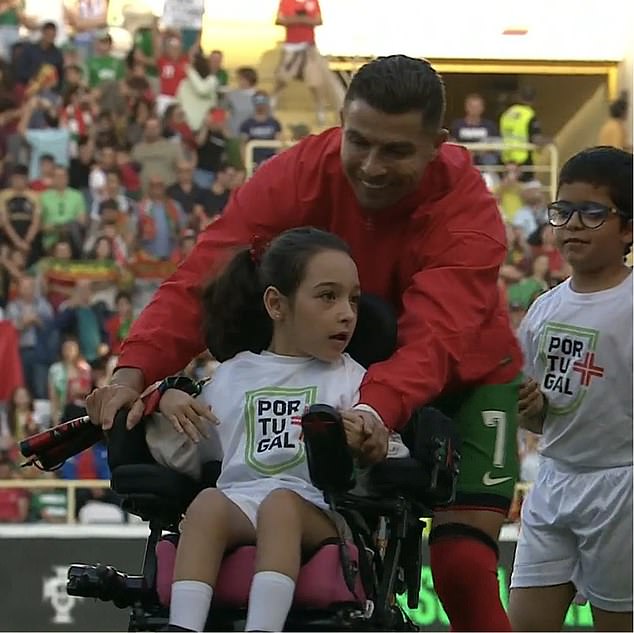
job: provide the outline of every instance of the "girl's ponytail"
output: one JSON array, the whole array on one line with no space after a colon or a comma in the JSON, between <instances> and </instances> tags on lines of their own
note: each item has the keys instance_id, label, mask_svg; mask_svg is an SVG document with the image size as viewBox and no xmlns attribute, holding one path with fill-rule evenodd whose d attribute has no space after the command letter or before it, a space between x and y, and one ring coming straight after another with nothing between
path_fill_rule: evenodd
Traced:
<instances>
[{"instance_id":1,"label":"girl's ponytail","mask_svg":"<svg viewBox=\"0 0 634 633\"><path fill-rule=\"evenodd\" d=\"M202 294L204 321L204 333L208 348L216 360L223 362L243 351L258 353L267 348L272 336L272 323L263 304L263 290L257 265L250 249L244 249L235 255L221 274L214 279L204 290Z\"/></svg>"}]
</instances>

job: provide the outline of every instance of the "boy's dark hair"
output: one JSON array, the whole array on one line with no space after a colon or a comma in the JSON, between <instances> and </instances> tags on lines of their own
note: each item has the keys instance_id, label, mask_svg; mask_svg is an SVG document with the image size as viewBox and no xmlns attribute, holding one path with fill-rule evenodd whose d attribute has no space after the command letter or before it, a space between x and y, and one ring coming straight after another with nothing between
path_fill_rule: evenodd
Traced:
<instances>
[{"instance_id":1,"label":"boy's dark hair","mask_svg":"<svg viewBox=\"0 0 634 633\"><path fill-rule=\"evenodd\" d=\"M266 249L259 264L255 262L251 249L247 248L238 252L230 261L224 271L203 290L202 297L204 320L204 331L208 347L212 355L221 363L244 351L259 353L270 343L273 331L272 322L264 306L263 294L266 287L273 286L291 300L304 277L308 263L314 255L327 250L349 253L349 246L338 237L330 233L310 227L305 227L286 231L273 240Z\"/></svg>"},{"instance_id":2,"label":"boy's dark hair","mask_svg":"<svg viewBox=\"0 0 634 633\"><path fill-rule=\"evenodd\" d=\"M11 171L11 175L18 176L23 176L28 177L29 169L26 165L21 164L17 164L12 167Z\"/></svg>"},{"instance_id":3,"label":"boy's dark hair","mask_svg":"<svg viewBox=\"0 0 634 633\"><path fill-rule=\"evenodd\" d=\"M47 153L40 155L39 161L40 163L46 161L52 162L55 163L55 157L51 154Z\"/></svg>"},{"instance_id":4,"label":"boy's dark hair","mask_svg":"<svg viewBox=\"0 0 634 633\"><path fill-rule=\"evenodd\" d=\"M620 119L624 117L627 112L628 108L628 101L626 96L622 95L620 98L612 102L609 107L610 117Z\"/></svg>"},{"instance_id":5,"label":"boy's dark hair","mask_svg":"<svg viewBox=\"0 0 634 633\"><path fill-rule=\"evenodd\" d=\"M440 127L444 118L446 100L443 80L427 60L413 58L403 55L393 55L378 58L362 66L353 77L346 94L345 103L347 104L356 99L362 100L375 109L390 114L401 114L416 110L422 111L422 126L435 131Z\"/></svg>"},{"instance_id":6,"label":"boy's dark hair","mask_svg":"<svg viewBox=\"0 0 634 633\"><path fill-rule=\"evenodd\" d=\"M611 146L598 146L583 150L568 160L561 169L558 186L578 182L588 183L596 187L607 187L609 197L621 213L623 222L631 222L633 215L633 185L634 181L633 172L634 163L632 154ZM631 244L625 248L625 256L631 251Z\"/></svg>"},{"instance_id":7,"label":"boy's dark hair","mask_svg":"<svg viewBox=\"0 0 634 633\"><path fill-rule=\"evenodd\" d=\"M258 73L254 68L250 67L240 67L237 71L237 75L247 81L251 86L255 86L258 82Z\"/></svg>"},{"instance_id":8,"label":"boy's dark hair","mask_svg":"<svg viewBox=\"0 0 634 633\"><path fill-rule=\"evenodd\" d=\"M598 187L606 187L610 198L625 217L632 220L633 202L633 155L617 148L606 146L599 146L583 150L572 157L562 167L559 178L559 186L576 182L583 182Z\"/></svg>"}]
</instances>

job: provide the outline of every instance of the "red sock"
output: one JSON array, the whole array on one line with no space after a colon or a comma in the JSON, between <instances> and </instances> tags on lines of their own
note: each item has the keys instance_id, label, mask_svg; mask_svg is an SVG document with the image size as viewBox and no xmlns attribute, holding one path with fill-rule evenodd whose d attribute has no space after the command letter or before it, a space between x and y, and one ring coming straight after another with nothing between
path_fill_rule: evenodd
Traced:
<instances>
[{"instance_id":1,"label":"red sock","mask_svg":"<svg viewBox=\"0 0 634 633\"><path fill-rule=\"evenodd\" d=\"M497 572L497 555L490 546L473 538L457 536L435 539L430 546L430 560L435 590L448 616L453 631L512 631L510 622L500 600Z\"/></svg>"}]
</instances>

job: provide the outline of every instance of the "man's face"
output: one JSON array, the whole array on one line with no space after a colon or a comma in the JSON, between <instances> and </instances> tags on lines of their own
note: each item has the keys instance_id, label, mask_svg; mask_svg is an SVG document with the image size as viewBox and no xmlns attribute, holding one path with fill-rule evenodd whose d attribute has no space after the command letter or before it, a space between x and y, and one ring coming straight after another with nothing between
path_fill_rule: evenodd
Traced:
<instances>
[{"instance_id":1,"label":"man's face","mask_svg":"<svg viewBox=\"0 0 634 633\"><path fill-rule=\"evenodd\" d=\"M54 44L56 36L57 30L53 27L48 27L41 30L41 38L43 43L50 45Z\"/></svg>"},{"instance_id":2,"label":"man's face","mask_svg":"<svg viewBox=\"0 0 634 633\"><path fill-rule=\"evenodd\" d=\"M344 106L342 113L342 131L341 158L344 171L359 203L364 209L376 211L389 207L417 189L427 164L436 156L438 148L446 138L445 131L431 132L423 128L421 111L412 111L401 114L389 114L375 109L362 100L354 100Z\"/></svg>"},{"instance_id":3,"label":"man's face","mask_svg":"<svg viewBox=\"0 0 634 633\"><path fill-rule=\"evenodd\" d=\"M484 109L484 103L482 98L473 96L466 99L465 104L465 112L468 116L475 117L479 117L483 115Z\"/></svg>"},{"instance_id":4,"label":"man's face","mask_svg":"<svg viewBox=\"0 0 634 633\"><path fill-rule=\"evenodd\" d=\"M159 139L161 130L159 121L156 119L150 119L146 122L145 129L145 139L150 142L155 141Z\"/></svg>"},{"instance_id":5,"label":"man's face","mask_svg":"<svg viewBox=\"0 0 634 633\"><path fill-rule=\"evenodd\" d=\"M53 179L53 186L55 189L62 190L66 189L68 182L68 178L66 169L62 168L56 168L54 172Z\"/></svg>"},{"instance_id":6,"label":"man's face","mask_svg":"<svg viewBox=\"0 0 634 633\"><path fill-rule=\"evenodd\" d=\"M40 162L40 172L42 178L52 178L54 174L55 164L54 162L48 159L45 159Z\"/></svg>"},{"instance_id":7,"label":"man's face","mask_svg":"<svg viewBox=\"0 0 634 633\"><path fill-rule=\"evenodd\" d=\"M221 53L211 53L209 57L209 63L212 69L213 70L217 70L221 68L223 60L223 57Z\"/></svg>"},{"instance_id":8,"label":"man's face","mask_svg":"<svg viewBox=\"0 0 634 633\"><path fill-rule=\"evenodd\" d=\"M105 39L98 40L95 44L95 48L97 55L105 56L109 54L111 50L111 43L109 38L103 38Z\"/></svg>"},{"instance_id":9,"label":"man's face","mask_svg":"<svg viewBox=\"0 0 634 633\"><path fill-rule=\"evenodd\" d=\"M119 195L121 191L121 187L119 178L116 173L108 173L106 177L106 192L109 197L115 198Z\"/></svg>"}]
</instances>

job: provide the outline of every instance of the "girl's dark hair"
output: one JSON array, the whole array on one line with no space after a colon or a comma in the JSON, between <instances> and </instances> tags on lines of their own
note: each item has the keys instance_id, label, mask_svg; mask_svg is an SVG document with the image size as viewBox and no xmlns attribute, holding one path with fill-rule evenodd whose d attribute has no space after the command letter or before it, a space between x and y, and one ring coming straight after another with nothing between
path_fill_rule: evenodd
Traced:
<instances>
[{"instance_id":1,"label":"girl's dark hair","mask_svg":"<svg viewBox=\"0 0 634 633\"><path fill-rule=\"evenodd\" d=\"M286 231L273 240L264 252L258 264L252 248L241 249L229 262L225 269L202 292L205 337L209 350L217 360L222 362L245 350L260 354L270 343L273 331L272 322L264 306L263 294L266 287L273 286L291 300L304 278L308 263L314 255L327 250L339 251L349 254L349 246L342 240L333 234L311 227L305 227Z\"/></svg>"},{"instance_id":2,"label":"girl's dark hair","mask_svg":"<svg viewBox=\"0 0 634 633\"><path fill-rule=\"evenodd\" d=\"M7 405L7 424L11 435L16 436L17 428L17 408L15 402L14 402L17 391L24 388L27 392L30 398L29 411L34 412L34 398L30 391L25 387L17 387L12 393L9 401Z\"/></svg>"},{"instance_id":3,"label":"girl's dark hair","mask_svg":"<svg viewBox=\"0 0 634 633\"><path fill-rule=\"evenodd\" d=\"M203 79L209 76L211 72L211 70L208 59L199 51L195 55L192 62L192 66L199 75Z\"/></svg>"},{"instance_id":4,"label":"girl's dark hair","mask_svg":"<svg viewBox=\"0 0 634 633\"><path fill-rule=\"evenodd\" d=\"M438 130L444 118L446 100L443 80L427 60L414 58L403 55L392 55L378 58L362 66L352 79L347 91L345 99L346 104L356 99L363 100L374 109L390 114L399 114L419 110L422 116L422 123L424 128L434 131Z\"/></svg>"}]
</instances>

